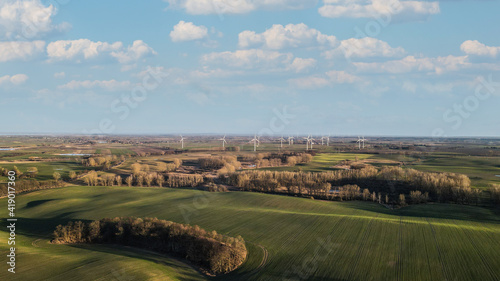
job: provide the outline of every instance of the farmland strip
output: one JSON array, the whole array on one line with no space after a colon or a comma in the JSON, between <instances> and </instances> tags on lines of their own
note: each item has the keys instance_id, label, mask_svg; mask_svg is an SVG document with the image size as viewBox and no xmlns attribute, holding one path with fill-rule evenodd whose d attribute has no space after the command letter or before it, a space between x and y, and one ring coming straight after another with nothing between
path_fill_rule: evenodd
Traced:
<instances>
[{"instance_id":1,"label":"farmland strip","mask_svg":"<svg viewBox=\"0 0 500 281\"><path fill-rule=\"evenodd\" d=\"M434 239L434 240L438 253L439 262L441 266L445 280L451 280L451 279L447 271L443 261L443 255L438 243L436 233L434 228L428 218L426 218L426 220L428 223L431 229Z\"/></svg>"},{"instance_id":2,"label":"farmland strip","mask_svg":"<svg viewBox=\"0 0 500 281\"><path fill-rule=\"evenodd\" d=\"M467 236L469 241L472 245L474 249L474 250L478 255L485 266L488 272L492 278L492 280L499 280L498 276L495 275L494 271L491 267L487 260L479 249L478 247L471 236L466 230L462 230L466 235Z\"/></svg>"},{"instance_id":3,"label":"farmland strip","mask_svg":"<svg viewBox=\"0 0 500 281\"><path fill-rule=\"evenodd\" d=\"M362 238L360 242L360 246L358 248L356 252L355 259L354 263L353 263L351 271L349 273L347 280L353 280L353 276L356 271L358 265L361 258L361 254L363 250L367 243L366 242L368 237L371 230L371 226L375 218L378 217L378 213L377 215L373 217L374 218L370 220L363 233Z\"/></svg>"}]
</instances>

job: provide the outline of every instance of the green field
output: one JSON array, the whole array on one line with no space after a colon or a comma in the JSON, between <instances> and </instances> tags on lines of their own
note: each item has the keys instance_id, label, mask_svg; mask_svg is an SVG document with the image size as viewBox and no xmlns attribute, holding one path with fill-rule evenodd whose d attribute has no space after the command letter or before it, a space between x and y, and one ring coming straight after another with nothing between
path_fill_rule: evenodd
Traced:
<instances>
[{"instance_id":1,"label":"green field","mask_svg":"<svg viewBox=\"0 0 500 281\"><path fill-rule=\"evenodd\" d=\"M248 243L250 255L246 263L239 270L215 280L282 280L286 277L295 280L496 280L500 274L500 217L490 209L469 206L437 204L413 206L399 210L390 210L380 205L362 202L330 202L291 197L242 192L212 193L184 189L136 188L69 187L34 192L18 196L18 274L10 277L4 269L0 274L0 280L166 280L203 280L202 276L182 263L165 257L131 248L98 245L84 246L53 245L47 243L50 234L56 225L72 219L89 220L120 216L156 217L182 223L196 224L206 229L233 236L242 235ZM0 235L4 241L7 235L3 226ZM6 245L2 242L2 257L7 253ZM1 199L0 206L6 206L6 199ZM4 218L6 208L2 208Z\"/></svg>"},{"instance_id":2,"label":"green field","mask_svg":"<svg viewBox=\"0 0 500 281\"><path fill-rule=\"evenodd\" d=\"M423 161L412 166L413 168L425 171L435 171L446 172L461 173L470 177L473 185L477 187L485 187L492 183L500 183L500 178L495 176L500 174L500 158L498 157L461 156L453 155L434 154L427 157Z\"/></svg>"},{"instance_id":3,"label":"green field","mask_svg":"<svg viewBox=\"0 0 500 281\"><path fill-rule=\"evenodd\" d=\"M21 170L21 172L25 173L29 167L37 167L38 171L37 180L49 180L53 179L53 173L58 172L64 177L68 176L70 171L80 171L88 169L77 162L68 160L68 161L37 162L28 163L6 164L0 164L0 166L11 171L15 165ZM6 177L0 177L0 182L6 181Z\"/></svg>"},{"instance_id":4,"label":"green field","mask_svg":"<svg viewBox=\"0 0 500 281\"><path fill-rule=\"evenodd\" d=\"M307 172L322 172L327 171L336 170L338 169L332 167L336 165L341 161L346 160L363 160L371 158L375 155L371 154L345 153L322 153L316 155L310 163L304 164L298 164L292 167L289 166L262 168L263 170L284 171L297 171L301 170Z\"/></svg>"}]
</instances>

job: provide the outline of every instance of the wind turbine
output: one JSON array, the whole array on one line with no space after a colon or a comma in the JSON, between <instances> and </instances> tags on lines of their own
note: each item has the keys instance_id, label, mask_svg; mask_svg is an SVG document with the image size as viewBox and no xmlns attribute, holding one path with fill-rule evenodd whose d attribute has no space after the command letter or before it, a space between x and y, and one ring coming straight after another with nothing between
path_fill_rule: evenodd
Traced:
<instances>
[{"instance_id":1,"label":"wind turbine","mask_svg":"<svg viewBox=\"0 0 500 281\"><path fill-rule=\"evenodd\" d=\"M358 145L358 149L361 150L361 143L363 144L363 148L365 148L365 142L366 140L363 136L362 138L358 136L358 140L357 141Z\"/></svg>"},{"instance_id":2,"label":"wind turbine","mask_svg":"<svg viewBox=\"0 0 500 281\"><path fill-rule=\"evenodd\" d=\"M289 136L288 139L289 145L293 145L293 144L294 140L293 142L294 138L293 136Z\"/></svg>"},{"instance_id":3,"label":"wind turbine","mask_svg":"<svg viewBox=\"0 0 500 281\"><path fill-rule=\"evenodd\" d=\"M324 141L326 138L327 137L323 136L321 138L321 145L323 146L324 145Z\"/></svg>"},{"instance_id":4,"label":"wind turbine","mask_svg":"<svg viewBox=\"0 0 500 281\"><path fill-rule=\"evenodd\" d=\"M224 151L225 149L225 144L227 144L227 141L225 139L226 135L224 135L224 137L218 140L222 141L223 149Z\"/></svg>"},{"instance_id":5,"label":"wind turbine","mask_svg":"<svg viewBox=\"0 0 500 281\"><path fill-rule=\"evenodd\" d=\"M257 149L258 144L260 144L260 142L257 136L255 135L253 139L248 142L251 143L253 142L254 146L254 152L256 152L256 147Z\"/></svg>"},{"instance_id":6,"label":"wind turbine","mask_svg":"<svg viewBox=\"0 0 500 281\"><path fill-rule=\"evenodd\" d=\"M313 142L314 140L310 134L307 138L303 138L306 139L306 150L307 150L311 149L312 151L313 146ZM310 147L309 149L309 145L310 143Z\"/></svg>"},{"instance_id":7,"label":"wind turbine","mask_svg":"<svg viewBox=\"0 0 500 281\"><path fill-rule=\"evenodd\" d=\"M282 135L280 139L279 138L280 144L280 148L283 148L283 142L286 141L283 137Z\"/></svg>"},{"instance_id":8,"label":"wind turbine","mask_svg":"<svg viewBox=\"0 0 500 281\"><path fill-rule=\"evenodd\" d=\"M184 147L184 140L185 138L181 135L180 134L181 139L180 140L182 150Z\"/></svg>"},{"instance_id":9,"label":"wind turbine","mask_svg":"<svg viewBox=\"0 0 500 281\"><path fill-rule=\"evenodd\" d=\"M306 151L309 150L309 140L310 136L306 137L303 138L306 140Z\"/></svg>"}]
</instances>

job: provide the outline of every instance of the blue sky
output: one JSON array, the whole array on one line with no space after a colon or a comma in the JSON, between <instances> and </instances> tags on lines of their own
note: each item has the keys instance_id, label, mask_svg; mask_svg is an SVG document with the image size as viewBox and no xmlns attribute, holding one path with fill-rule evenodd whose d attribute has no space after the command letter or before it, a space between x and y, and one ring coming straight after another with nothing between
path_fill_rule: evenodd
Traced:
<instances>
[{"instance_id":1,"label":"blue sky","mask_svg":"<svg viewBox=\"0 0 500 281\"><path fill-rule=\"evenodd\" d=\"M150 134L193 133L236 134L272 134L277 136L291 134L429 136L500 136L500 34L499 1L273 0L247 0L83 1L60 0L0 1L0 116L4 122L1 133Z\"/></svg>"}]
</instances>

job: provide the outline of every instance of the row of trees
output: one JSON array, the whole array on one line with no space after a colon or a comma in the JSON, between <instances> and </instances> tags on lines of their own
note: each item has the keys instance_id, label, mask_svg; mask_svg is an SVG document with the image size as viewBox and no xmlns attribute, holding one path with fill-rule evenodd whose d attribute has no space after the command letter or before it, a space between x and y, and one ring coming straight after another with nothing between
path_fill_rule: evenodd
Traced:
<instances>
[{"instance_id":1,"label":"row of trees","mask_svg":"<svg viewBox=\"0 0 500 281\"><path fill-rule=\"evenodd\" d=\"M18 181L17 179L15 189L16 187L16 193L20 193L27 192L44 189L47 189L61 187L65 184L63 182L54 180L42 181L38 181L34 179L23 179ZM8 187L7 183L0 183L0 197L7 196L8 194Z\"/></svg>"},{"instance_id":2,"label":"row of trees","mask_svg":"<svg viewBox=\"0 0 500 281\"><path fill-rule=\"evenodd\" d=\"M130 187L133 186L149 186L147 187L156 186L163 187L164 185L168 187L196 187L204 182L204 177L200 175L172 174L169 174L165 177L162 173L150 172L149 173L143 172L132 174L123 178L120 175L108 174L99 175L96 171L90 171L82 180L89 186L120 186L125 185Z\"/></svg>"},{"instance_id":3,"label":"row of trees","mask_svg":"<svg viewBox=\"0 0 500 281\"><path fill-rule=\"evenodd\" d=\"M297 164L304 163L308 163L312 161L313 157L310 153L298 153L290 152L288 153L258 153L253 161L257 168L270 167L277 167L285 165L291 166L295 166Z\"/></svg>"},{"instance_id":4,"label":"row of trees","mask_svg":"<svg viewBox=\"0 0 500 281\"><path fill-rule=\"evenodd\" d=\"M122 162L126 159L124 155L121 155L119 158L115 155L108 155L106 156L91 157L84 159L82 159L82 165L86 167L101 167L105 170L111 169L110 168L114 165L115 165L120 162Z\"/></svg>"},{"instance_id":5,"label":"row of trees","mask_svg":"<svg viewBox=\"0 0 500 281\"><path fill-rule=\"evenodd\" d=\"M111 219L107 218L87 223L79 221L75 222L69 222L66 226L60 225L54 230L52 243L63 244L88 243L104 243L117 244L154 250L158 252L171 254L187 260L201 267L212 274L222 274L232 271L242 264L246 258L247 254L245 242L241 236L233 237L224 236L214 231L209 232L197 226L185 225L155 218L140 218L126 217Z\"/></svg>"},{"instance_id":6,"label":"row of trees","mask_svg":"<svg viewBox=\"0 0 500 281\"><path fill-rule=\"evenodd\" d=\"M329 193L333 186L334 193L342 192L338 186L360 186L380 191L385 189L389 193L388 186L401 187L410 197L412 202L420 203L427 201L432 197L436 200L445 202L450 201L460 203L477 203L480 197L480 190L471 188L469 178L464 175L449 173L435 173L423 172L412 169L403 169L399 167L383 167L379 170L371 165L361 169L342 170L317 173L280 171L267 171L249 170L230 174L227 179L228 183L244 190L251 190L263 192L281 192L283 186L289 194L306 194L328 198L333 196ZM355 197L359 199L362 193L358 190ZM398 190L394 190L391 195L396 196Z\"/></svg>"},{"instance_id":7,"label":"row of trees","mask_svg":"<svg viewBox=\"0 0 500 281\"><path fill-rule=\"evenodd\" d=\"M174 158L172 163L159 162L157 163L155 168L154 169L158 172L172 172L176 170L182 166L182 160L177 158ZM152 171L151 167L147 164L146 164L135 163L131 165L131 170L134 175L139 174L142 172L147 172L145 173Z\"/></svg>"}]
</instances>

